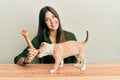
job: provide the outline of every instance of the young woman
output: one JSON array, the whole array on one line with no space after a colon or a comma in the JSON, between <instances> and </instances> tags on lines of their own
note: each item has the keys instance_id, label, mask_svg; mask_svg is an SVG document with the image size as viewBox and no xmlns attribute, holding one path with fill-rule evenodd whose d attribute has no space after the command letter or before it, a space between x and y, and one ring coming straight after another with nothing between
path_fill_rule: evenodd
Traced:
<instances>
[{"instance_id":1,"label":"young woman","mask_svg":"<svg viewBox=\"0 0 120 80\"><path fill-rule=\"evenodd\" d=\"M46 6L42 8L39 15L39 21L38 34L33 38L32 43L35 48L35 49L29 49L28 47L24 49L24 51L22 53L15 57L14 62L15 63L19 64L23 64L23 62L26 56L27 57L29 53L29 56L31 60L37 55L34 54L38 53L38 50L37 49L39 49L40 45L42 42L55 43L59 43L70 40L76 40L76 38L74 34L70 32L63 30L61 24L59 16L55 10L54 8L53 10L53 8L49 6ZM53 63L55 62L53 57L51 56L46 56L44 57L39 59L39 62L42 63ZM65 59L64 58L64 62L67 63L74 63L76 62L76 58L73 56ZM72 45L71 47L73 47Z\"/></svg>"}]
</instances>

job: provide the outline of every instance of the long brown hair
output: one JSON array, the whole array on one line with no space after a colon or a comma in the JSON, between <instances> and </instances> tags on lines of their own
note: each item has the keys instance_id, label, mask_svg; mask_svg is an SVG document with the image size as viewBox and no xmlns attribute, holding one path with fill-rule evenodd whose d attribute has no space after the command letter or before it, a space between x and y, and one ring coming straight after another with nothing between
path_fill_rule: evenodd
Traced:
<instances>
[{"instance_id":1,"label":"long brown hair","mask_svg":"<svg viewBox=\"0 0 120 80\"><path fill-rule=\"evenodd\" d=\"M58 20L59 21L59 25L57 31L56 39L56 43L60 43L65 41L65 37L64 32L62 28L59 16L55 9L53 9L53 8L49 6L46 6L42 8L39 14L39 24L38 33L38 37L41 42L46 41L46 38L49 37L49 29L48 29L46 24L45 21L45 15L47 11L49 11L55 15L55 16Z\"/></svg>"}]
</instances>

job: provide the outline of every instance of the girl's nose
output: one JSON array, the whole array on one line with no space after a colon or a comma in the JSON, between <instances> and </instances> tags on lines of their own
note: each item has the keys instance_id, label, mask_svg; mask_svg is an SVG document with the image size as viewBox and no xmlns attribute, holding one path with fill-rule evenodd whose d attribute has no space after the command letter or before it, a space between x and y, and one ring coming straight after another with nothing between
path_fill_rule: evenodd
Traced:
<instances>
[{"instance_id":1,"label":"girl's nose","mask_svg":"<svg viewBox=\"0 0 120 80\"><path fill-rule=\"evenodd\" d=\"M54 21L55 20L51 19L51 23L54 23Z\"/></svg>"}]
</instances>

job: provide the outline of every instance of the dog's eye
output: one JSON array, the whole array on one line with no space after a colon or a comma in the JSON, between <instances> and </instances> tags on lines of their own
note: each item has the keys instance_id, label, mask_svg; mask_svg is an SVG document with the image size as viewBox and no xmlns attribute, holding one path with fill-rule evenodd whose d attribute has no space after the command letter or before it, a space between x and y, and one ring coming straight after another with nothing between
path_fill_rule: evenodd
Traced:
<instances>
[{"instance_id":1,"label":"dog's eye","mask_svg":"<svg viewBox=\"0 0 120 80\"><path fill-rule=\"evenodd\" d=\"M44 46L44 42L43 44L42 42L41 47Z\"/></svg>"},{"instance_id":2,"label":"dog's eye","mask_svg":"<svg viewBox=\"0 0 120 80\"><path fill-rule=\"evenodd\" d=\"M44 46L44 43L41 45Z\"/></svg>"}]
</instances>

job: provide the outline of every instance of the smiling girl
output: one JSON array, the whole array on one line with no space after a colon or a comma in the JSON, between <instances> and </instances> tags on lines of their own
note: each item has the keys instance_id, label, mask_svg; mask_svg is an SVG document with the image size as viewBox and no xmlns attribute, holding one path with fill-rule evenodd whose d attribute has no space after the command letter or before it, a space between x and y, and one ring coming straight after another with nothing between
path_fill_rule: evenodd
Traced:
<instances>
[{"instance_id":1,"label":"smiling girl","mask_svg":"<svg viewBox=\"0 0 120 80\"><path fill-rule=\"evenodd\" d=\"M29 47L26 47L23 51L23 52L19 54L19 55L14 58L14 63L21 64L23 64L23 60L24 61L28 62L27 61L23 59L28 56L28 53L30 58L29 59L33 60L33 59L38 57L34 54L37 54L41 43L43 42L54 43L60 43L70 40L75 40L76 42L76 38L74 34L70 32L63 30L61 24L59 16L55 9L53 9L53 8L49 6L46 6L44 7L40 10L39 19L38 34L33 38L32 43L35 48L36 49L29 49ZM46 56L42 58L39 58L39 63L53 63L55 62L54 58L50 55ZM64 58L64 62L67 63L74 63L76 62L76 58L73 56L65 59ZM73 47L72 45L71 47Z\"/></svg>"}]
</instances>

